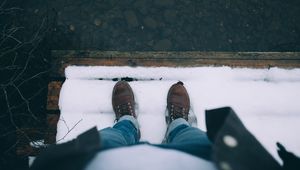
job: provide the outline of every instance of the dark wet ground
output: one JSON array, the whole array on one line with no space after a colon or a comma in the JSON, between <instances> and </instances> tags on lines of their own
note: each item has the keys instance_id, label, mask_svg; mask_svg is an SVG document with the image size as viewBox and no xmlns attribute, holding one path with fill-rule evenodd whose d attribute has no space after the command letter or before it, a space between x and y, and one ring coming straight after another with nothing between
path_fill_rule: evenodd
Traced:
<instances>
[{"instance_id":1,"label":"dark wet ground","mask_svg":"<svg viewBox=\"0 0 300 170\"><path fill-rule=\"evenodd\" d=\"M221 51L300 51L300 0L294 0L285 1L279 0L250 0L246 1L234 0L132 0L52 0L46 1L44 0L24 2L23 6L28 14L32 15L32 17L28 17L28 21L32 20L32 24L38 24L35 19L37 17L44 17L46 12L52 15L56 15L56 21L53 27L54 32L53 37L53 47L63 49L87 49L114 50L122 50L126 51L131 50L180 50Z\"/></svg>"},{"instance_id":2,"label":"dark wet ground","mask_svg":"<svg viewBox=\"0 0 300 170\"><path fill-rule=\"evenodd\" d=\"M40 127L44 125L48 76L51 60L50 49L88 49L134 51L158 51L162 50L181 51L191 50L204 51L300 51L300 0L249 0L245 1L235 0L112 0L0 0L0 57L0 133L0 140L4 141L1 147L0 169L11 169L26 166L26 159L16 160L14 156L14 146L16 139L12 132L17 127ZM12 27L19 28L10 38L3 42L3 30L8 30ZM4 52L15 47L20 41L23 45L2 55ZM14 8L8 12L2 9L7 9ZM2 156L9 156L8 160ZM5 93L9 94L7 99Z\"/></svg>"}]
</instances>

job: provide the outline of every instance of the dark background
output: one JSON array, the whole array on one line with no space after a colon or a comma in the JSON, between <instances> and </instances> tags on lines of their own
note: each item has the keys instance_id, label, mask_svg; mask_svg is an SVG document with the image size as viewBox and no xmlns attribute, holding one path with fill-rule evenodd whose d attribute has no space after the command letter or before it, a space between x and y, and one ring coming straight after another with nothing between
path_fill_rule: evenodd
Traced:
<instances>
[{"instance_id":1,"label":"dark background","mask_svg":"<svg viewBox=\"0 0 300 170\"><path fill-rule=\"evenodd\" d=\"M296 0L274 0L270 1L264 0L250 0L246 1L234 0L131 0L90 0L86 1L80 0L32 0L30 1L25 1L21 4L25 12L29 15L24 24L39 25L38 19L53 12L56 20L54 28L53 47L63 49L79 49L122 50L126 51L131 50L181 50L222 51L295 51L300 49L300 1Z\"/></svg>"},{"instance_id":2,"label":"dark background","mask_svg":"<svg viewBox=\"0 0 300 170\"><path fill-rule=\"evenodd\" d=\"M235 0L106 0L0 0L0 138L1 148L0 169L25 169L27 163L26 157L15 157L15 147L18 143L14 132L25 127L44 127L48 74L51 67L50 49L86 49L132 51L191 51L195 50L200 51L300 51L300 0L249 0L245 1Z\"/></svg>"}]
</instances>

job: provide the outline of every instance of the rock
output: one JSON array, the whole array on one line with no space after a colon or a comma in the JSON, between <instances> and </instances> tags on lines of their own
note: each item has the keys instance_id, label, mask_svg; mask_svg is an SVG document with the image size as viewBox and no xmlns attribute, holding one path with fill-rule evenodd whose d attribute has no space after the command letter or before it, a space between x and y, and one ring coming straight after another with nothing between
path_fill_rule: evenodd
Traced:
<instances>
[{"instance_id":1,"label":"rock","mask_svg":"<svg viewBox=\"0 0 300 170\"><path fill-rule=\"evenodd\" d=\"M101 21L101 20L97 18L97 19L94 20L94 24L97 26L100 26L102 22Z\"/></svg>"},{"instance_id":2,"label":"rock","mask_svg":"<svg viewBox=\"0 0 300 170\"><path fill-rule=\"evenodd\" d=\"M103 22L102 27L103 29L107 29L109 26L107 22Z\"/></svg>"},{"instance_id":3,"label":"rock","mask_svg":"<svg viewBox=\"0 0 300 170\"><path fill-rule=\"evenodd\" d=\"M172 46L172 42L170 40L166 39L161 39L163 40L159 40L158 43L157 41L153 48L154 50L158 51L169 50Z\"/></svg>"},{"instance_id":4,"label":"rock","mask_svg":"<svg viewBox=\"0 0 300 170\"><path fill-rule=\"evenodd\" d=\"M157 23L154 19L150 17L146 17L144 20L144 22L145 26L149 28L154 29L157 27Z\"/></svg>"},{"instance_id":5,"label":"rock","mask_svg":"<svg viewBox=\"0 0 300 170\"><path fill-rule=\"evenodd\" d=\"M174 1L172 0L156 0L154 1L155 5L163 7L164 6L170 6L174 4Z\"/></svg>"},{"instance_id":6,"label":"rock","mask_svg":"<svg viewBox=\"0 0 300 170\"><path fill-rule=\"evenodd\" d=\"M113 29L112 33L112 37L114 37L114 38L119 36L120 34L120 33L117 29Z\"/></svg>"},{"instance_id":7,"label":"rock","mask_svg":"<svg viewBox=\"0 0 300 170\"><path fill-rule=\"evenodd\" d=\"M152 40L148 42L147 45L152 46L153 46L153 40Z\"/></svg>"},{"instance_id":8,"label":"rock","mask_svg":"<svg viewBox=\"0 0 300 170\"><path fill-rule=\"evenodd\" d=\"M149 12L148 11L149 6L147 4L147 0L138 0L133 4L135 5L133 5L135 9L136 9L141 13L145 15Z\"/></svg>"},{"instance_id":9,"label":"rock","mask_svg":"<svg viewBox=\"0 0 300 170\"><path fill-rule=\"evenodd\" d=\"M73 25L69 25L69 29L72 31L75 31L75 26Z\"/></svg>"},{"instance_id":10,"label":"rock","mask_svg":"<svg viewBox=\"0 0 300 170\"><path fill-rule=\"evenodd\" d=\"M124 13L127 23L129 27L136 27L140 24L138 24L138 20L135 13L132 11L125 11Z\"/></svg>"},{"instance_id":11,"label":"rock","mask_svg":"<svg viewBox=\"0 0 300 170\"><path fill-rule=\"evenodd\" d=\"M172 23L176 22L176 17L177 15L175 10L165 10L164 14L164 18L166 22Z\"/></svg>"},{"instance_id":12,"label":"rock","mask_svg":"<svg viewBox=\"0 0 300 170\"><path fill-rule=\"evenodd\" d=\"M193 26L191 24L187 24L184 29L186 33L190 33L189 34L193 32Z\"/></svg>"},{"instance_id":13,"label":"rock","mask_svg":"<svg viewBox=\"0 0 300 170\"><path fill-rule=\"evenodd\" d=\"M164 37L167 37L171 35L172 34L172 30L167 28L165 29L163 29L162 34Z\"/></svg>"}]
</instances>

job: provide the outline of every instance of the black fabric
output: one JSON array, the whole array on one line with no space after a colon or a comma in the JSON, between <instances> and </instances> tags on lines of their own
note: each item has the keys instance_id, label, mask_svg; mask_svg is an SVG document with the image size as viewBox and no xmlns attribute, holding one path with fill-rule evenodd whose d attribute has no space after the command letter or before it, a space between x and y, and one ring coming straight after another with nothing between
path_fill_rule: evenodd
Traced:
<instances>
[{"instance_id":1,"label":"black fabric","mask_svg":"<svg viewBox=\"0 0 300 170\"><path fill-rule=\"evenodd\" d=\"M232 109L228 107L205 111L206 115L207 133L209 137L213 142L212 158L219 169L246 170L274 170L281 169L280 165L276 161L256 139L245 127ZM226 139L233 139L226 144Z\"/></svg>"},{"instance_id":2,"label":"black fabric","mask_svg":"<svg viewBox=\"0 0 300 170\"><path fill-rule=\"evenodd\" d=\"M95 127L80 135L75 139L71 141L62 144L54 145L50 146L37 157L30 169L33 170L56 170L60 169L67 170L79 170L83 169L86 165L94 156L100 149L100 140L99 133Z\"/></svg>"},{"instance_id":3,"label":"black fabric","mask_svg":"<svg viewBox=\"0 0 300 170\"><path fill-rule=\"evenodd\" d=\"M222 107L224 108L220 108L211 110L207 110L206 113L206 119L207 135L210 140L213 141L215 140L215 137L218 133L224 124L226 118L231 111L231 108L229 107Z\"/></svg>"},{"instance_id":4,"label":"black fabric","mask_svg":"<svg viewBox=\"0 0 300 170\"><path fill-rule=\"evenodd\" d=\"M281 158L283 161L283 169L286 170L299 170L300 168L300 158L295 155L292 153L287 151L283 145L278 142L277 143L278 149L278 153Z\"/></svg>"},{"instance_id":5,"label":"black fabric","mask_svg":"<svg viewBox=\"0 0 300 170\"><path fill-rule=\"evenodd\" d=\"M187 142L185 142L184 146L182 143L178 144L175 143L161 144L152 145L158 147L165 149L171 149L183 152L200 158L209 161L211 161L211 146L207 144L202 144ZM184 124L182 125L180 125L175 129L180 131L185 129L188 126ZM185 146L189 146L190 147L185 147ZM174 131L170 133L174 133Z\"/></svg>"}]
</instances>

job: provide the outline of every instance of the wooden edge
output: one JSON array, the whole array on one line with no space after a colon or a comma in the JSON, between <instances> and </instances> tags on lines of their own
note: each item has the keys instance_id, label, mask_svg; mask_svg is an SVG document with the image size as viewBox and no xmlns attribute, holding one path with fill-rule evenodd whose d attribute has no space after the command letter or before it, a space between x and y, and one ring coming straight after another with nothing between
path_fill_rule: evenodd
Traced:
<instances>
[{"instance_id":1,"label":"wooden edge","mask_svg":"<svg viewBox=\"0 0 300 170\"><path fill-rule=\"evenodd\" d=\"M47 128L45 132L46 132L44 138L44 143L47 144L55 144L56 142L57 126L58 120L59 122L60 111L58 110L57 109L56 114L48 114L47 117Z\"/></svg>"},{"instance_id":2,"label":"wooden edge","mask_svg":"<svg viewBox=\"0 0 300 170\"><path fill-rule=\"evenodd\" d=\"M63 83L62 81L52 81L48 83L48 88L47 105L47 110L55 110L53 111L59 110L59 108L58 104L60 91Z\"/></svg>"},{"instance_id":3,"label":"wooden edge","mask_svg":"<svg viewBox=\"0 0 300 170\"><path fill-rule=\"evenodd\" d=\"M283 59L287 60L288 59L300 59L300 52L218 52L210 51L212 52L194 51L154 51L156 52L150 51L133 51L129 52L117 51L110 51L88 50L52 50L52 57L57 58L101 58L112 59L117 58L122 59L120 58L141 59L187 59L185 58L194 59L239 59L264 60L269 59L274 60Z\"/></svg>"},{"instance_id":4,"label":"wooden edge","mask_svg":"<svg viewBox=\"0 0 300 170\"><path fill-rule=\"evenodd\" d=\"M129 66L134 67L138 66L149 67L189 67L212 66L222 66L239 67L262 68L280 67L283 68L300 68L300 60L267 60L235 59L192 59L188 58L180 59L170 59L166 58L162 59L145 59L147 58L142 59L122 58L107 59L99 58L57 58L53 64L54 67L51 75L54 77L65 77L64 72L66 67L73 65L80 66Z\"/></svg>"}]
</instances>

